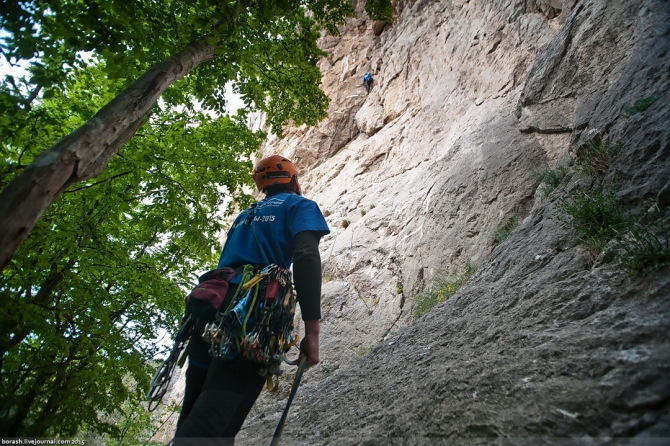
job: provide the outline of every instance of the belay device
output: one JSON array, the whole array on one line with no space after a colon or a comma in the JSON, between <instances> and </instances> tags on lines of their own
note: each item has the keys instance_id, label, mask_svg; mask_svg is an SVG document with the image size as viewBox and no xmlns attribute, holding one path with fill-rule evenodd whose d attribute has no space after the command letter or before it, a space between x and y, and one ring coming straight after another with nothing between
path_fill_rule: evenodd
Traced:
<instances>
[{"instance_id":1,"label":"belay device","mask_svg":"<svg viewBox=\"0 0 670 446\"><path fill-rule=\"evenodd\" d=\"M277 386L272 381L272 376L281 374L280 366L286 352L298 342L298 337L293 334L296 299L293 289L290 270L271 264L253 276L253 266L245 266L241 283L229 305L218 313L215 321L206 325L203 335L204 340L211 343L211 356L232 359L241 356L253 362L264 365L258 373L268 379L268 391L277 391Z\"/></svg>"}]
</instances>

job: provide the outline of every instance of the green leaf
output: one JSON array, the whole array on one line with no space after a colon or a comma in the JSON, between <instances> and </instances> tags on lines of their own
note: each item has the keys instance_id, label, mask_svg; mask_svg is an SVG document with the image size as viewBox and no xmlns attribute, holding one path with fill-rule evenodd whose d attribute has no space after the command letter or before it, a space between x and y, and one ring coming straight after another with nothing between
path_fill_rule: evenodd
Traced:
<instances>
[{"instance_id":1,"label":"green leaf","mask_svg":"<svg viewBox=\"0 0 670 446\"><path fill-rule=\"evenodd\" d=\"M378 21L392 22L393 9L392 4L390 0L366 0L365 6L364 8L369 17L373 20Z\"/></svg>"}]
</instances>

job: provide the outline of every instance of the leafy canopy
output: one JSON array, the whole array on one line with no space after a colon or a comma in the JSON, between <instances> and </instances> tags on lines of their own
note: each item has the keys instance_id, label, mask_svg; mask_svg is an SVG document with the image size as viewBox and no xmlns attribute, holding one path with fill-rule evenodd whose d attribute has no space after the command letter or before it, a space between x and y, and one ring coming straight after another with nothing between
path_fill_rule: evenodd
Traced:
<instances>
[{"instance_id":1,"label":"leafy canopy","mask_svg":"<svg viewBox=\"0 0 670 446\"><path fill-rule=\"evenodd\" d=\"M331 33L337 33L337 25L344 23L344 17L354 11L350 2L343 0L269 0L220 2L211 0L192 2L169 0L158 2L146 0L129 2L124 0L100 1L63 0L58 2L35 0L27 2L14 2L6 6L0 17L0 26L9 32L1 51L7 61L15 63L21 60L31 61L30 76L24 85L31 94L40 92L47 97L64 88L64 83L77 69L85 66L92 58L101 61L108 79L122 79L119 90L128 85L150 67L168 58L190 43L205 37L210 44L215 45L217 57L197 67L178 92L165 100L191 108L194 100L219 113L225 110L225 85L232 81L247 105L267 112L274 132L281 135L281 127L291 119L297 124L315 124L324 117L328 99L319 88L320 76L316 63L324 53L315 45L319 30L324 27ZM11 96L20 103L22 98L15 90Z\"/></svg>"},{"instance_id":2,"label":"leafy canopy","mask_svg":"<svg viewBox=\"0 0 670 446\"><path fill-rule=\"evenodd\" d=\"M0 386L0 429L16 435L74 435L82 424L93 431L119 435L116 425L105 421L116 408L141 404L151 373L150 362L159 352L153 341L164 330L172 331L182 311L183 290L192 285L195 271L213 266L217 254L220 213L234 192L243 203L251 198L241 194L242 187L251 184L249 160L266 135L250 131L239 118L213 118L201 112L181 111L157 104L149 121L109 164L99 177L71 187L48 209L2 274L0 285L0 303L9 310L0 316L0 354L3 359ZM1 176L3 182L53 140L77 127L113 95L120 81L107 80L103 67L93 65L75 75L65 94L58 93L32 108L10 142L22 142L24 150L14 150L14 144L4 146Z\"/></svg>"}]
</instances>

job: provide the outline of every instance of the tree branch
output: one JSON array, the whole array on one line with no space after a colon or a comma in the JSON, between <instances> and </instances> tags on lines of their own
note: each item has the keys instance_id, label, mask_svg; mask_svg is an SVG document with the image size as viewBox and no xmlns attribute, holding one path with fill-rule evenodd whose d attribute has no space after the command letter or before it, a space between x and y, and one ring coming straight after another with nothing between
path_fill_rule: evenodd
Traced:
<instances>
[{"instance_id":1,"label":"tree branch","mask_svg":"<svg viewBox=\"0 0 670 446\"><path fill-rule=\"evenodd\" d=\"M93 187L115 179L132 173L134 171L127 171L113 176L109 178L102 180L96 182L88 185L64 191L63 193L72 193L87 189L89 189Z\"/></svg>"}]
</instances>

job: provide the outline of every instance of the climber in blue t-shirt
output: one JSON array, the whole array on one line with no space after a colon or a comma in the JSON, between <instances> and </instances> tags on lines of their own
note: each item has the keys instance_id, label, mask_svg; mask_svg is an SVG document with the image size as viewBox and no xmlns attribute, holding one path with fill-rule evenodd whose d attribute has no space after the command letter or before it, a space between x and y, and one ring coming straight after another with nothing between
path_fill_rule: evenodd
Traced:
<instances>
[{"instance_id":1,"label":"climber in blue t-shirt","mask_svg":"<svg viewBox=\"0 0 670 446\"><path fill-rule=\"evenodd\" d=\"M367 93L369 94L371 90L372 86L374 80L372 76L369 72L366 72L363 77L363 82L366 88Z\"/></svg>"},{"instance_id":2,"label":"climber in blue t-shirt","mask_svg":"<svg viewBox=\"0 0 670 446\"><path fill-rule=\"evenodd\" d=\"M305 327L304 336L300 344L300 356L306 357L307 368L319 362L319 333L321 282L321 261L318 247L321 237L330 232L322 213L315 202L301 196L297 170L289 160L281 156L272 156L259 161L254 168L254 179L258 189L266 194L265 198L239 214L229 229L217 268L229 267L238 271L245 265L265 266L275 264L282 268L289 268L293 263L293 282ZM257 373L261 365L241 357L234 359L210 358L206 350L210 347L196 335L191 341L184 399L175 437L175 445L179 445L183 437L235 437L263 387L266 379ZM240 281L239 274L232 279L227 296L233 293Z\"/></svg>"},{"instance_id":3,"label":"climber in blue t-shirt","mask_svg":"<svg viewBox=\"0 0 670 446\"><path fill-rule=\"evenodd\" d=\"M293 260L294 244L294 239L300 232L309 231L323 235L329 232L322 214L315 202L294 193L278 192L253 205L239 215L231 226L218 265L218 269L228 266L233 268L247 264L262 265L274 263L283 268L289 268ZM264 247L266 259L263 252L258 249L259 244Z\"/></svg>"}]
</instances>

